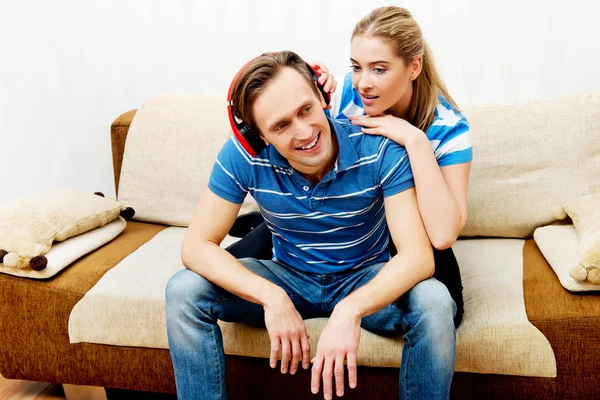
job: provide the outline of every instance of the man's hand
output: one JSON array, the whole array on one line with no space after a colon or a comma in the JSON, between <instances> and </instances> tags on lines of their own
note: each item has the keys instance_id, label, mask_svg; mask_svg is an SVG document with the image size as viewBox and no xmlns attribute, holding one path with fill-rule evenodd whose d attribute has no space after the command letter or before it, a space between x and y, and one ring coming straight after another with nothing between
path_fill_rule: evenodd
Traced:
<instances>
[{"instance_id":1,"label":"man's hand","mask_svg":"<svg viewBox=\"0 0 600 400\"><path fill-rule=\"evenodd\" d=\"M324 399L332 399L333 384L331 379L335 377L336 394L340 398L344 393L344 361L347 361L349 388L355 388L357 381L356 355L358 350L360 335L360 319L342 307L340 302L336 307L319 339L316 356L313 360L311 388L313 394L318 393L321 379L322 377Z\"/></svg>"},{"instance_id":2,"label":"man's hand","mask_svg":"<svg viewBox=\"0 0 600 400\"><path fill-rule=\"evenodd\" d=\"M264 305L265 323L271 340L270 365L272 369L276 367L279 352L281 351L281 373L286 374L289 366L290 374L295 374L298 368L299 361L302 360L302 365L304 369L308 369L310 362L310 347L304 322L288 295L284 292L270 302Z\"/></svg>"}]
</instances>

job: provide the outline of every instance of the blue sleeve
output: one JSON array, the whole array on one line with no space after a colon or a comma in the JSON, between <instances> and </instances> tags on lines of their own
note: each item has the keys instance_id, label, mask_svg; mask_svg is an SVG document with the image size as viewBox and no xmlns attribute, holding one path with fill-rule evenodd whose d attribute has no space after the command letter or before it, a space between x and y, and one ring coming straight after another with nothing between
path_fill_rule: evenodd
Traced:
<instances>
[{"instance_id":1,"label":"blue sleeve","mask_svg":"<svg viewBox=\"0 0 600 400\"><path fill-rule=\"evenodd\" d=\"M414 180L407 152L403 147L386 138L382 143L383 148L379 160L379 180L385 197L397 194L414 186Z\"/></svg>"},{"instance_id":2,"label":"blue sleeve","mask_svg":"<svg viewBox=\"0 0 600 400\"><path fill-rule=\"evenodd\" d=\"M250 167L248 160L248 156L232 136L224 145L220 151L214 164L209 178L208 187L215 194L224 199L237 204L242 204L248 191L250 175L249 173Z\"/></svg>"},{"instance_id":3,"label":"blue sleeve","mask_svg":"<svg viewBox=\"0 0 600 400\"><path fill-rule=\"evenodd\" d=\"M436 159L440 167L470 162L473 157L472 138L468 122L462 114L452 109L448 103L444 102L440 102L436 109L436 118L427 131L427 136L434 150Z\"/></svg>"}]
</instances>

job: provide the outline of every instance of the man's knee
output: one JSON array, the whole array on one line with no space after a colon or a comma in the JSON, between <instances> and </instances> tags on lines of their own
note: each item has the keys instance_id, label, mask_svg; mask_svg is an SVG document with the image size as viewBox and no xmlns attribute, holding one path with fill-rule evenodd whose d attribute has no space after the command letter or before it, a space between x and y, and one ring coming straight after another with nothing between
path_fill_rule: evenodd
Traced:
<instances>
[{"instance_id":1,"label":"man's knee","mask_svg":"<svg viewBox=\"0 0 600 400\"><path fill-rule=\"evenodd\" d=\"M419 315L421 320L431 328L439 327L441 329L446 329L446 325L453 325L453 319L456 312L456 304L452 299L446 286L434 278L430 278L417 284L411 291L410 306L411 310Z\"/></svg>"},{"instance_id":2,"label":"man's knee","mask_svg":"<svg viewBox=\"0 0 600 400\"><path fill-rule=\"evenodd\" d=\"M167 317L169 317L189 309L191 307L199 307L211 297L211 293L214 292L214 285L203 277L187 268L178 272L171 277L167 284L165 292L166 299Z\"/></svg>"},{"instance_id":3,"label":"man's knee","mask_svg":"<svg viewBox=\"0 0 600 400\"><path fill-rule=\"evenodd\" d=\"M456 312L456 306L445 285L433 278L431 278L416 285L412 290L410 301L411 314L410 319L411 328L408 334L410 343L421 342L425 344L432 358L440 369L446 369L451 373L455 360L456 334L453 319Z\"/></svg>"}]
</instances>

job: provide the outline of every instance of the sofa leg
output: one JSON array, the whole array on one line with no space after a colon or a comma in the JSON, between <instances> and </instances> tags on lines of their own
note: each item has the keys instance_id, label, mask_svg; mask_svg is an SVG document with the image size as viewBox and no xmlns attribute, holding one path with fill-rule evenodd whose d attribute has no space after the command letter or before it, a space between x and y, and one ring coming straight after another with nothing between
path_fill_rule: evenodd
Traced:
<instances>
[{"instance_id":1,"label":"sofa leg","mask_svg":"<svg viewBox=\"0 0 600 400\"><path fill-rule=\"evenodd\" d=\"M62 384L64 391L66 400L107 400L105 389L103 387L89 386L85 386L66 384Z\"/></svg>"}]
</instances>

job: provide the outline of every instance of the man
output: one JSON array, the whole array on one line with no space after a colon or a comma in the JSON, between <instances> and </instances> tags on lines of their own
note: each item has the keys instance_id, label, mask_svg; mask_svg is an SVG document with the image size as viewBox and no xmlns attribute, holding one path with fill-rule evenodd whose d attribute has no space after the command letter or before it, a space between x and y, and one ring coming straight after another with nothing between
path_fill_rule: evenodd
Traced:
<instances>
[{"instance_id":1,"label":"man","mask_svg":"<svg viewBox=\"0 0 600 400\"><path fill-rule=\"evenodd\" d=\"M311 391L318 394L322 380L324 399L332 399L334 386L338 397L344 394L344 362L347 363L349 387L357 386L356 359L361 327L382 335L404 335L405 342L400 373L400 398L448 398L455 358L454 304L445 286L433 278L434 266L431 247L418 210L410 167L405 149L382 137L362 134L359 128L329 120L323 110L325 104L304 61L294 53L285 51L261 56L250 62L237 77L232 94L233 114L258 132L268 147L255 158L248 155L237 140L231 139L225 144L216 161L208 187L199 201L182 247L182 261L187 268L171 278L167 288L167 327L179 399L221 399L226 397L224 383L225 370L222 337L216 320L235 321L267 328L271 341L270 365L274 368L281 353L281 372L295 374L299 361L306 370L311 362L308 338L303 319L329 316L326 327L320 336L312 368ZM247 191L255 198L273 235L274 260L236 259L219 246L232 225ZM390 233L399 253L391 259L388 250Z\"/></svg>"}]
</instances>

